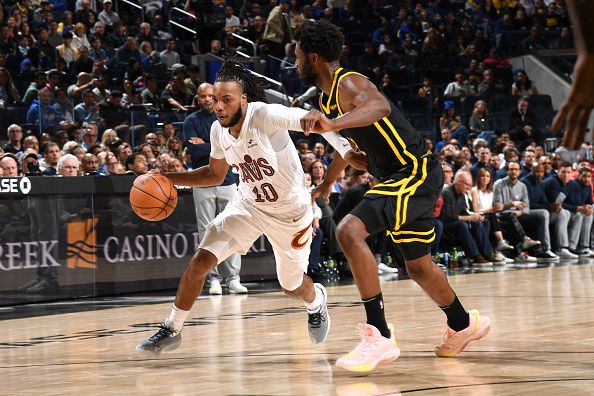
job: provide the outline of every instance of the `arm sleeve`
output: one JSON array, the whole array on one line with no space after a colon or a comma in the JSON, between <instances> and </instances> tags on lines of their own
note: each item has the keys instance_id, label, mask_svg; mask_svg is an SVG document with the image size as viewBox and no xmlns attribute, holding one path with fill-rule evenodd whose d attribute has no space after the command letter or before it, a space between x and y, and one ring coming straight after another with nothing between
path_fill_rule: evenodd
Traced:
<instances>
[{"instance_id":1,"label":"arm sleeve","mask_svg":"<svg viewBox=\"0 0 594 396\"><path fill-rule=\"evenodd\" d=\"M323 134L324 139L344 158L347 152L352 149L350 144L348 140L343 137L338 133L330 131Z\"/></svg>"},{"instance_id":2,"label":"arm sleeve","mask_svg":"<svg viewBox=\"0 0 594 396\"><path fill-rule=\"evenodd\" d=\"M259 128L261 132L266 134L271 135L280 130L302 131L300 120L307 112L306 110L299 108L291 108L278 104L263 104L257 111L259 123Z\"/></svg>"},{"instance_id":3,"label":"arm sleeve","mask_svg":"<svg viewBox=\"0 0 594 396\"><path fill-rule=\"evenodd\" d=\"M302 103L306 101L315 97L317 92L317 87L315 86L311 86L310 88L306 90L303 94L298 97L297 99Z\"/></svg>"},{"instance_id":4,"label":"arm sleeve","mask_svg":"<svg viewBox=\"0 0 594 396\"><path fill-rule=\"evenodd\" d=\"M215 127L216 129L216 124L212 123L214 124L211 127L210 134L211 142L210 146L211 146L210 156L216 159L225 159L224 151L222 146L220 144L219 140L217 139L216 132Z\"/></svg>"}]
</instances>

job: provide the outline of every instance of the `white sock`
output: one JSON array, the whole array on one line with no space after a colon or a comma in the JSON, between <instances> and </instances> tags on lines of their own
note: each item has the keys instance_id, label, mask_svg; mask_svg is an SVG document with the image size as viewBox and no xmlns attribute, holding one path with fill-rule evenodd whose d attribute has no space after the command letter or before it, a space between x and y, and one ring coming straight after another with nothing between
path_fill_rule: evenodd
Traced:
<instances>
[{"instance_id":1,"label":"white sock","mask_svg":"<svg viewBox=\"0 0 594 396\"><path fill-rule=\"evenodd\" d=\"M315 297L313 301L311 303L305 302L306 309L310 312L315 312L318 310L322 303L322 298L323 300L322 294L320 290L314 286L315 293Z\"/></svg>"},{"instance_id":2,"label":"white sock","mask_svg":"<svg viewBox=\"0 0 594 396\"><path fill-rule=\"evenodd\" d=\"M188 316L191 311L185 311L178 308L173 304L171 312L169 316L165 321L165 326L172 328L176 331L181 331L184 323Z\"/></svg>"}]
</instances>

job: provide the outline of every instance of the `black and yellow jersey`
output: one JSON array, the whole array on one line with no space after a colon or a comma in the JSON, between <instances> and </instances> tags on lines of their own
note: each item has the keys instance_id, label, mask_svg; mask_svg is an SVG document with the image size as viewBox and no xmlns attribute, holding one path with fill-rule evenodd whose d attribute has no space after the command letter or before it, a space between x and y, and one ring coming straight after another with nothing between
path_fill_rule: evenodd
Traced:
<instances>
[{"instance_id":1,"label":"black and yellow jersey","mask_svg":"<svg viewBox=\"0 0 594 396\"><path fill-rule=\"evenodd\" d=\"M347 139L357 148L366 154L369 162L368 172L379 179L387 178L397 173L417 173L421 158L427 157L430 153L422 137L410 124L399 110L389 101L392 113L371 125L362 127L345 129L338 131L341 135ZM335 118L343 114L339 101L339 85L345 76L356 74L366 77L358 73L340 68L335 71L331 90L328 96L324 91L320 98L320 106L323 113L329 118Z\"/></svg>"}]
</instances>

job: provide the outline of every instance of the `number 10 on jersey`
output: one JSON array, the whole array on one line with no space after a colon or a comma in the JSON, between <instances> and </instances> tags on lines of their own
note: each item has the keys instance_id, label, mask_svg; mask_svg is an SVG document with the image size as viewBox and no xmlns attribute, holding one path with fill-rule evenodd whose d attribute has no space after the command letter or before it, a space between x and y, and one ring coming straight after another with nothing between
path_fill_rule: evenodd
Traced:
<instances>
[{"instance_id":1,"label":"number 10 on jersey","mask_svg":"<svg viewBox=\"0 0 594 396\"><path fill-rule=\"evenodd\" d=\"M276 202L278 199L278 195L271 183L263 183L259 188L254 186L253 191L256 197L255 201L260 203L268 201L269 202Z\"/></svg>"}]
</instances>

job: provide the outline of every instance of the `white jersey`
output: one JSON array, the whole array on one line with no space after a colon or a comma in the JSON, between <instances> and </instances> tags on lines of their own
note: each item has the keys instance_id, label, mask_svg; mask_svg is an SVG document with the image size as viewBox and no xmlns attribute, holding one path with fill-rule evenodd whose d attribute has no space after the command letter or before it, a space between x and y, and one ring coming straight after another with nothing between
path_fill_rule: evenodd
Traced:
<instances>
[{"instance_id":1,"label":"white jersey","mask_svg":"<svg viewBox=\"0 0 594 396\"><path fill-rule=\"evenodd\" d=\"M253 102L248 104L243 125L237 140L230 134L228 128L222 127L218 121L214 122L211 128L211 151L210 156L216 159L224 159L241 176L236 198L274 217L280 218L310 210L311 201L309 193L305 187L304 174L297 151L290 138L288 130L302 131L300 120L306 113L304 109L286 107L282 105ZM333 132L328 138L337 151L344 155L350 148L348 141Z\"/></svg>"}]
</instances>

